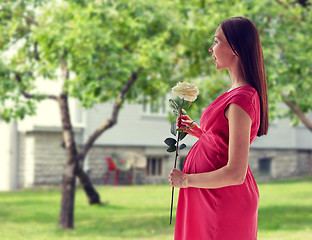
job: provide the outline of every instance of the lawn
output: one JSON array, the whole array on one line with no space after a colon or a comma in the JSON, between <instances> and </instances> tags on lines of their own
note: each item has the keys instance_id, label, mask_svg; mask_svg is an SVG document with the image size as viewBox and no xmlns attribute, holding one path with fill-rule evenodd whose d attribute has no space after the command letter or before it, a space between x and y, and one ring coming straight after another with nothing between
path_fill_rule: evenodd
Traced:
<instances>
[{"instance_id":1,"label":"lawn","mask_svg":"<svg viewBox=\"0 0 312 240\"><path fill-rule=\"evenodd\" d=\"M123 239L130 240L140 239L161 240L173 239L174 227L169 225L170 189L169 185L146 185L140 186L97 187L103 200L108 200L108 205L102 206L88 206L84 193L80 188L77 192L75 210L75 230L69 231L63 231L59 229L57 224L59 211L60 193L58 188L44 188L0 193L0 240L54 240L58 239L64 240L68 239L81 240L119 240ZM279 181L259 184L259 190L261 195L259 213L259 240L299 240L312 239L312 177L289 181Z\"/></svg>"}]
</instances>

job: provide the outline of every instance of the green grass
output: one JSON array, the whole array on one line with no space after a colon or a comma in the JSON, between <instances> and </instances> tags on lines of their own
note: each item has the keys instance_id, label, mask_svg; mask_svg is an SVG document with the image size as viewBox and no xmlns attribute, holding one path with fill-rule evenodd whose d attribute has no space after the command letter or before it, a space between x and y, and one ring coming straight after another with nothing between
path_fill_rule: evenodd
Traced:
<instances>
[{"instance_id":1,"label":"green grass","mask_svg":"<svg viewBox=\"0 0 312 240\"><path fill-rule=\"evenodd\" d=\"M60 240L72 239L79 240L119 240L123 239L130 240L134 239L169 240L173 239L174 226L169 226L170 189L169 185L148 185L140 186L97 187L102 199L108 200L109 204L104 206L88 206L84 193L81 189L77 189L75 209L75 230L69 231L63 231L59 229L57 224L59 212L60 193L58 188L44 188L0 193L0 240L7 240ZM312 177L302 179L259 184L260 197L259 218L259 240L295 240L312 239Z\"/></svg>"},{"instance_id":2,"label":"green grass","mask_svg":"<svg viewBox=\"0 0 312 240\"><path fill-rule=\"evenodd\" d=\"M260 197L259 216L258 224L259 226L259 239L272 240L301 240L312 239L312 177L288 181L279 181L271 183L265 183L259 184Z\"/></svg>"}]
</instances>

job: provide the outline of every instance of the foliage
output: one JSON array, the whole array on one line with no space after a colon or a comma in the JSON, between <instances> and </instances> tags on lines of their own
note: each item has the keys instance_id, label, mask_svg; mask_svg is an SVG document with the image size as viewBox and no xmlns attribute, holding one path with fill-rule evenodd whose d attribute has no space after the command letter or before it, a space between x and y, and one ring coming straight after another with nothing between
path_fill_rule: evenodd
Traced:
<instances>
[{"instance_id":1,"label":"foliage","mask_svg":"<svg viewBox=\"0 0 312 240\"><path fill-rule=\"evenodd\" d=\"M141 70L136 84L127 95L127 100L136 100L145 95L152 99L165 94L169 86L182 78L192 77L198 75L198 70L180 75L178 64L183 59L191 58L195 51L192 45L185 49L185 45L193 31L177 9L177 1L157 1L147 0L129 1L125 0L117 1L110 0L104 1L54 1L34 7L35 1L26 5L23 1L7 1L1 5L0 20L0 51L2 55L0 65L1 97L0 102L3 107L1 111L2 117L6 119L15 118L23 118L26 114L35 114L35 102L43 99L42 95L36 91L36 79L43 79L47 81L62 79L60 72L64 61L70 73L70 79L65 83L66 91L70 97L78 98L84 107L89 107L98 102L103 102L117 98L123 86L133 72ZM23 100L22 92L26 92L36 95L35 99ZM190 59L190 70L193 64Z\"/></svg>"},{"instance_id":2,"label":"foliage","mask_svg":"<svg viewBox=\"0 0 312 240\"><path fill-rule=\"evenodd\" d=\"M283 0L277 1L263 0L249 1L245 0L241 1L215 1L212 3L208 1L182 1L185 5L184 9L192 19L193 24L198 28L204 29L202 33L199 32L193 40L197 42L199 48L202 47L206 53L206 57L207 62L198 68L204 69L207 68L208 74L204 71L197 78L197 84L201 92L196 104L189 112L189 114L199 116L202 110L218 96L225 91L230 82L226 71L214 70L210 53L207 53L209 46L212 42L212 38L219 22L227 18L237 16L243 16L249 18L255 23L259 30L263 48L268 84L269 110L270 118L273 119L277 117L291 117L294 123L298 123L299 120L291 110L280 105L286 100L291 102L298 107L304 114L312 110L312 98L309 96L312 91L312 58L310 52L312 48L311 36L312 32L312 0L305 1L303 5L296 1L291 1ZM171 114L170 118L172 121L173 117ZM192 4L196 2L199 4ZM204 38L205 42L201 39Z\"/></svg>"},{"instance_id":3,"label":"foliage","mask_svg":"<svg viewBox=\"0 0 312 240\"><path fill-rule=\"evenodd\" d=\"M34 78L41 78L51 80L59 78L60 62L62 58L66 60L71 74L70 81L66 83L68 93L72 97L78 98L83 106L90 107L95 103L115 99L132 72L142 68L138 81L126 97L130 100L140 100L143 94L153 99L166 93L177 81L195 81L201 92L196 104L189 113L199 115L203 109L227 88L229 81L226 70L216 71L208 50L212 42L214 33L219 23L224 19L235 16L244 16L250 18L257 26L260 32L263 48L268 82L270 118L290 116L295 120L294 114L289 110L281 107L280 103L287 100L298 106L304 113L311 111L312 105L310 94L312 86L311 74L312 70L310 53L312 32L311 0L304 1L236 0L218 1L194 0L190 1L180 0L169 1L135 0L51 1L41 1L37 0L27 1L16 0L1 2L0 21L0 51L2 55L0 62L0 104L7 107L1 110L2 116L8 118L12 117L16 118L35 113L35 100L24 100L20 94L21 90L37 93ZM4 56L8 49L15 49L16 54L9 58ZM17 83L15 73L22 75L22 83Z\"/></svg>"},{"instance_id":4,"label":"foliage","mask_svg":"<svg viewBox=\"0 0 312 240\"><path fill-rule=\"evenodd\" d=\"M98 187L98 191L108 200L108 205L87 207L84 194L82 189L77 189L76 214L77 229L70 231L60 231L55 223L59 209L59 189L39 189L0 193L0 231L2 240L20 240L24 239L33 240L41 239L52 240L74 239L79 240L96 240L105 239L116 240L127 239L131 240L144 239L154 240L159 239L168 240L173 238L174 228L168 225L168 191L170 187L166 185L147 185L141 186ZM259 183L260 198L259 215L259 239L264 240L276 239L280 240L311 239L312 235L311 203L312 199L311 189L312 185L312 177L294 181L280 181L269 183Z\"/></svg>"},{"instance_id":5,"label":"foliage","mask_svg":"<svg viewBox=\"0 0 312 240\"><path fill-rule=\"evenodd\" d=\"M306 1L311 3L305 7L294 1L264 1L258 6L259 10L251 12L256 23L259 27L263 46L268 83L269 98L270 114L271 118L276 117L282 117L289 116L293 119L293 123L298 123L298 120L290 109L286 110L280 106L280 102L287 100L299 107L302 112L306 113L312 110L312 100L310 96L312 89L312 80L311 76L312 70L312 60L310 52L312 48L311 36L312 32L312 18L311 5L312 1Z\"/></svg>"},{"instance_id":6,"label":"foliage","mask_svg":"<svg viewBox=\"0 0 312 240\"><path fill-rule=\"evenodd\" d=\"M216 22L211 19L219 19L219 22L227 18L235 16L243 16L249 18L255 23L259 30L263 48L268 84L269 110L270 118L273 119L277 117L291 117L294 123L298 123L299 120L291 110L285 107L281 107L281 103L287 100L298 106L304 114L312 110L312 98L309 96L312 91L312 58L310 52L312 48L312 43L310 40L312 37L312 1L307 1L302 5L295 1L289 1L285 0L277 1L263 0L265 1L222 1L222 4L215 3L219 10L215 10L213 4L207 1L203 1L203 8L204 16L197 11L194 22L199 28L202 22ZM191 111L198 115L202 110L197 107L203 108L223 92L229 82L225 72L221 71L210 70L208 75L204 75L198 84L201 92L197 103ZM210 34L208 39L212 39L213 34ZM215 14L210 14L211 9ZM209 59L209 64L213 65Z\"/></svg>"}]
</instances>

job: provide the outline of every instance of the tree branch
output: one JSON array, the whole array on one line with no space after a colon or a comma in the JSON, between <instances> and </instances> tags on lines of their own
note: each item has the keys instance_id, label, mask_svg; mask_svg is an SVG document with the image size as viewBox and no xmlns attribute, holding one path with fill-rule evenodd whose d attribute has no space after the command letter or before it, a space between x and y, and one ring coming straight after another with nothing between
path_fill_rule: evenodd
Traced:
<instances>
[{"instance_id":1,"label":"tree branch","mask_svg":"<svg viewBox=\"0 0 312 240\"><path fill-rule=\"evenodd\" d=\"M11 11L11 15L14 15L19 17L23 17L26 21L28 24L32 24L38 26L39 26L39 23L34 19L24 14L22 14L14 12ZM4 12L2 11L7 10L3 7L4 8L0 9L0 12ZM10 10L10 7L9 8Z\"/></svg>"},{"instance_id":2,"label":"tree branch","mask_svg":"<svg viewBox=\"0 0 312 240\"><path fill-rule=\"evenodd\" d=\"M99 136L108 129L114 126L117 122L118 114L121 107L124 101L125 97L126 94L137 79L139 73L142 69L141 68L137 71L132 73L131 76L128 81L124 86L119 95L116 99L113 108L112 114L110 118L101 126L97 129L95 131L89 138L86 143L83 147L79 155L79 159L81 166L83 160L94 143Z\"/></svg>"},{"instance_id":3,"label":"tree branch","mask_svg":"<svg viewBox=\"0 0 312 240\"><path fill-rule=\"evenodd\" d=\"M30 99L41 99L39 100L49 99L58 101L59 98L57 96L45 94L37 94L39 95L30 94L24 91L21 91L21 93L25 98Z\"/></svg>"},{"instance_id":4,"label":"tree branch","mask_svg":"<svg viewBox=\"0 0 312 240\"><path fill-rule=\"evenodd\" d=\"M42 94L30 94L23 90L20 91L23 96L28 99L36 99L34 98L42 100L45 99L50 99L58 101L58 97L54 95ZM18 83L21 84L22 80L22 78L20 74L16 73L15 74L15 78Z\"/></svg>"},{"instance_id":5,"label":"tree branch","mask_svg":"<svg viewBox=\"0 0 312 240\"><path fill-rule=\"evenodd\" d=\"M288 5L283 2L279 0L276 0L276 2L277 2L281 5L287 9L289 8L289 5Z\"/></svg>"},{"instance_id":6,"label":"tree branch","mask_svg":"<svg viewBox=\"0 0 312 240\"><path fill-rule=\"evenodd\" d=\"M312 131L312 123L305 115L300 109L299 107L293 104L289 101L288 100L284 100L284 101L289 108L294 112L305 126L311 131Z\"/></svg>"},{"instance_id":7,"label":"tree branch","mask_svg":"<svg viewBox=\"0 0 312 240\"><path fill-rule=\"evenodd\" d=\"M32 18L25 15L21 15L24 17L22 18L25 18L28 24L33 24L34 25L39 26L39 23L35 20Z\"/></svg>"},{"instance_id":8,"label":"tree branch","mask_svg":"<svg viewBox=\"0 0 312 240\"><path fill-rule=\"evenodd\" d=\"M35 59L38 61L40 61L40 56L38 50L38 43L37 40L34 44L34 49Z\"/></svg>"}]
</instances>

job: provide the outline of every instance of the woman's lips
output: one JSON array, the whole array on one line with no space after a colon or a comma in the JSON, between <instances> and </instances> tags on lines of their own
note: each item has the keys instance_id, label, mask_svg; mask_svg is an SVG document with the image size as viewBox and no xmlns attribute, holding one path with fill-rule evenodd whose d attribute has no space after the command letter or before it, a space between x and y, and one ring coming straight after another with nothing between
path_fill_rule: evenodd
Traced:
<instances>
[{"instance_id":1,"label":"woman's lips","mask_svg":"<svg viewBox=\"0 0 312 240\"><path fill-rule=\"evenodd\" d=\"M217 58L214 56L213 55L214 61L212 62L216 63Z\"/></svg>"}]
</instances>

